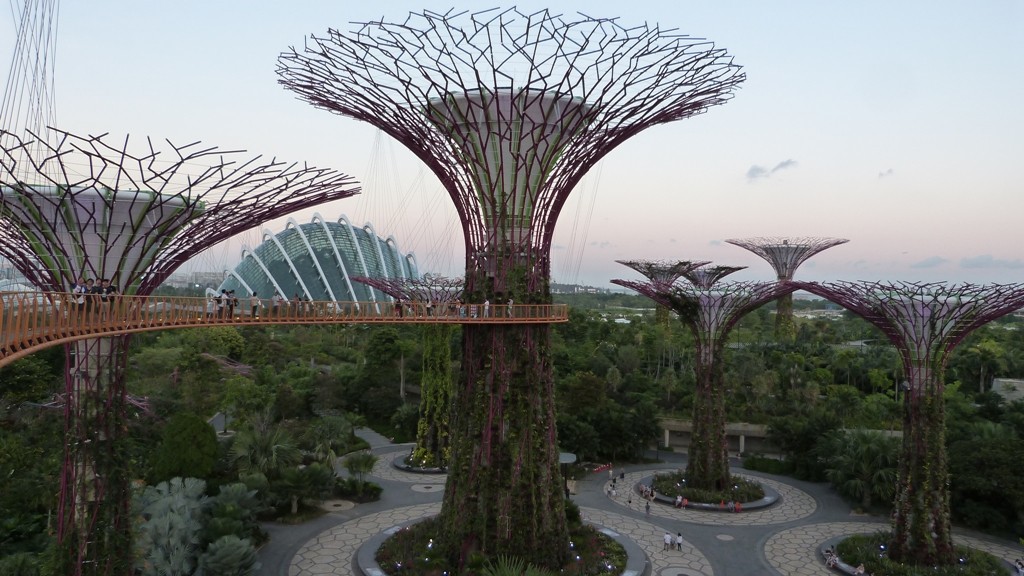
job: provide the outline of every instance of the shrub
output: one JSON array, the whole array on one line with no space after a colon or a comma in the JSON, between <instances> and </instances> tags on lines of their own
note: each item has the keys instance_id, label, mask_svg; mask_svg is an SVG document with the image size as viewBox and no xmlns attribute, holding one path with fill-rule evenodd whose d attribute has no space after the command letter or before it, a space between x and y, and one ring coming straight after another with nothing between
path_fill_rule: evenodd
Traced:
<instances>
[{"instance_id":1,"label":"shrub","mask_svg":"<svg viewBox=\"0 0 1024 576\"><path fill-rule=\"evenodd\" d=\"M957 557L962 559L962 563L949 566L914 566L890 561L885 552L890 536L889 532L879 532L869 535L857 535L846 538L838 544L835 550L844 563L854 566L863 564L867 574L884 574L888 576L986 576L992 574L1007 574L1004 562L987 553L962 546L956 546Z\"/></svg>"},{"instance_id":2,"label":"shrub","mask_svg":"<svg viewBox=\"0 0 1024 576\"><path fill-rule=\"evenodd\" d=\"M226 535L211 544L200 560L203 576L250 576L259 568L254 547L250 541L233 535Z\"/></svg>"},{"instance_id":3,"label":"shrub","mask_svg":"<svg viewBox=\"0 0 1024 576\"><path fill-rule=\"evenodd\" d=\"M792 475L793 471L793 464L787 461L767 457L758 454L754 454L743 459L743 467L749 470L779 475Z\"/></svg>"},{"instance_id":4,"label":"shrub","mask_svg":"<svg viewBox=\"0 0 1024 576\"><path fill-rule=\"evenodd\" d=\"M659 494L675 498L680 495L692 502L703 503L715 503L724 501L754 502L764 497L764 489L759 483L735 476L730 479L733 485L731 489L720 491L696 489L686 486L683 474L675 472L655 475L653 482L654 488Z\"/></svg>"},{"instance_id":5,"label":"shrub","mask_svg":"<svg viewBox=\"0 0 1024 576\"><path fill-rule=\"evenodd\" d=\"M164 429L162 441L157 448L153 461L150 482L155 484L177 477L188 477L206 479L213 472L218 456L218 446L216 432L211 425L197 415L189 413L180 413L171 418Z\"/></svg>"}]
</instances>

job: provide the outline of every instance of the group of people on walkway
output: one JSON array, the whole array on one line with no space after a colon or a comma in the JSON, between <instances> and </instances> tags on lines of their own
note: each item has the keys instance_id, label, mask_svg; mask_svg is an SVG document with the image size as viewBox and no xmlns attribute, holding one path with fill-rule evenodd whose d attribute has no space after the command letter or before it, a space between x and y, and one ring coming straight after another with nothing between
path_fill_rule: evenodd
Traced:
<instances>
[{"instance_id":1,"label":"group of people on walkway","mask_svg":"<svg viewBox=\"0 0 1024 576\"><path fill-rule=\"evenodd\" d=\"M680 531L673 539L673 537L670 532L665 532L664 539L664 545L663 550L673 550L682 551L683 547L683 538Z\"/></svg>"},{"instance_id":2,"label":"group of people on walkway","mask_svg":"<svg viewBox=\"0 0 1024 576\"><path fill-rule=\"evenodd\" d=\"M97 314L104 319L109 317L110 311L118 300L120 293L117 284L110 279L104 278L97 281L91 278L87 278L83 275L77 281L72 283L71 290L71 308L81 315L90 315Z\"/></svg>"}]
</instances>

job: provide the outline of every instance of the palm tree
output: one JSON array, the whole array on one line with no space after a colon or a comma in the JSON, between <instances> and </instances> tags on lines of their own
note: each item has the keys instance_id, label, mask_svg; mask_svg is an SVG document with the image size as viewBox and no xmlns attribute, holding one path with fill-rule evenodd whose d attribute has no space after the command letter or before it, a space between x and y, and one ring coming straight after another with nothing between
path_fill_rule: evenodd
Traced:
<instances>
[{"instance_id":1,"label":"palm tree","mask_svg":"<svg viewBox=\"0 0 1024 576\"><path fill-rule=\"evenodd\" d=\"M889 501L894 497L900 444L899 439L879 431L858 429L858 430L833 432L822 441L826 463L826 477L841 494L853 498L859 498L863 510L869 509L873 501Z\"/></svg>"},{"instance_id":2,"label":"palm tree","mask_svg":"<svg viewBox=\"0 0 1024 576\"><path fill-rule=\"evenodd\" d=\"M301 452L292 437L284 430L271 424L266 415L253 421L252 426L238 433L231 448L230 455L232 461L241 474L261 473L271 480L280 476L282 470L301 463Z\"/></svg>"}]
</instances>

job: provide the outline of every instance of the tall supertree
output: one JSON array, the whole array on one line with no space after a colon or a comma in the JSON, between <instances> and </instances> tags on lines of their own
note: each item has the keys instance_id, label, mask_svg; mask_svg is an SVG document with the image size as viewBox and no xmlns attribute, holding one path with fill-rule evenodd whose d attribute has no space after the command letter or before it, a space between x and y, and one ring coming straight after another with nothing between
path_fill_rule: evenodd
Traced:
<instances>
[{"instance_id":1,"label":"tall supertree","mask_svg":"<svg viewBox=\"0 0 1024 576\"><path fill-rule=\"evenodd\" d=\"M550 303L550 244L557 217L569 194L585 173L616 146L650 126L692 117L728 100L745 77L727 54L710 43L646 25L627 28L616 20L579 16L567 19L544 10L530 14L511 9L478 12L412 13L403 22L364 22L349 34L330 29L325 37L311 37L302 53L293 49L280 57L280 82L314 106L370 123L404 144L435 173L455 204L463 226L467 258L465 278L468 302ZM439 522L441 551L459 565L475 552L515 555L543 566L560 568L569 554L556 440L549 325L465 325L462 376L455 398L451 464Z\"/></svg>"},{"instance_id":2,"label":"tall supertree","mask_svg":"<svg viewBox=\"0 0 1024 576\"><path fill-rule=\"evenodd\" d=\"M437 322L422 324L423 359L420 386L420 403L416 442L411 459L420 467L447 467L450 456L450 412L454 381L451 350L451 339L455 329L454 324ZM380 278L358 277L352 279L374 287L397 300L396 306L401 306L405 303L415 303L413 313L436 316L457 317L460 312L460 303L464 290L464 280L428 274L420 278ZM395 314L403 312L398 307Z\"/></svg>"},{"instance_id":3,"label":"tall supertree","mask_svg":"<svg viewBox=\"0 0 1024 576\"><path fill-rule=\"evenodd\" d=\"M134 148L127 137L118 143L52 130L43 139L0 132L0 251L29 281L47 292L69 292L80 278L111 279L125 295L148 295L183 262L202 250L269 219L327 201L348 197L359 191L350 177L336 172L259 158L246 159L238 152L222 151L196 143L159 150L149 140ZM125 460L126 386L124 375L129 335L80 340L66 346L65 403L66 445L62 472L57 535L64 553L62 574L130 574L132 559L128 464ZM72 307L60 313L115 317L118 305L115 297L110 303L90 302L79 307L69 298Z\"/></svg>"},{"instance_id":4,"label":"tall supertree","mask_svg":"<svg viewBox=\"0 0 1024 576\"><path fill-rule=\"evenodd\" d=\"M696 351L696 387L694 400L692 437L688 452L688 461L685 475L688 486L701 489L723 490L730 485L727 439L725 429L724 363L722 357L728 336L734 325L743 315L794 289L782 283L746 282L725 283L706 281L700 285L679 281L669 285L616 279L611 282L631 289L674 311L690 330L694 338ZM706 280L717 275L710 273L699 277ZM717 273L719 278L727 275L724 268Z\"/></svg>"},{"instance_id":5,"label":"tall supertree","mask_svg":"<svg viewBox=\"0 0 1024 576\"><path fill-rule=\"evenodd\" d=\"M740 239L727 239L726 242L742 247L756 254L768 262L776 272L778 281L791 281L798 267L811 257L831 247L848 242L848 239L820 237L756 237ZM793 319L793 308L792 293L787 293L777 301L775 335L778 340L792 341L795 337L795 327Z\"/></svg>"},{"instance_id":6,"label":"tall supertree","mask_svg":"<svg viewBox=\"0 0 1024 576\"><path fill-rule=\"evenodd\" d=\"M944 372L951 353L972 331L989 322L1024 306L1024 284L992 285L896 282L839 282L825 283L793 282L794 286L838 303L880 329L900 353L906 379L903 409L903 433L889 555L893 560L927 566L953 564L956 560L950 529L950 499L945 437Z\"/></svg>"}]
</instances>

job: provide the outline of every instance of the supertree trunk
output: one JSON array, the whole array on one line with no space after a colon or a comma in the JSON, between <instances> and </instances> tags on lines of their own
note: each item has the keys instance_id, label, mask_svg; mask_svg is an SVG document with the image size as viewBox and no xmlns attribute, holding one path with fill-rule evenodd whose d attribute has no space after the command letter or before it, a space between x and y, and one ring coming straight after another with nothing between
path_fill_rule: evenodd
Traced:
<instances>
[{"instance_id":1,"label":"supertree trunk","mask_svg":"<svg viewBox=\"0 0 1024 576\"><path fill-rule=\"evenodd\" d=\"M698 361L696 365L696 387L693 412L693 427L685 476L688 487L709 490L725 490L730 482L727 447L727 438L725 432L725 410L722 354L722 344L714 343L709 350L698 350Z\"/></svg>"},{"instance_id":2,"label":"supertree trunk","mask_svg":"<svg viewBox=\"0 0 1024 576\"><path fill-rule=\"evenodd\" d=\"M124 447L127 436L125 370L129 336L80 340L66 346L66 364L65 443L59 503L58 539L60 546L60 575L132 574L131 521L128 506L130 499L129 465Z\"/></svg>"},{"instance_id":3,"label":"supertree trunk","mask_svg":"<svg viewBox=\"0 0 1024 576\"><path fill-rule=\"evenodd\" d=\"M908 371L910 388L906 393L904 402L903 437L892 525L892 538L889 554L893 560L922 566L951 565L956 560L951 533L949 480L945 439L945 417L943 393L942 370Z\"/></svg>"},{"instance_id":4,"label":"supertree trunk","mask_svg":"<svg viewBox=\"0 0 1024 576\"><path fill-rule=\"evenodd\" d=\"M454 328L449 324L429 324L423 326L423 371L421 381L420 417L418 422L416 444L413 453L413 461L421 467L447 467L450 455L450 413L453 382L450 341Z\"/></svg>"},{"instance_id":5,"label":"supertree trunk","mask_svg":"<svg viewBox=\"0 0 1024 576\"><path fill-rule=\"evenodd\" d=\"M796 328L793 313L793 298L791 293L781 296L776 302L775 333L775 337L778 341L785 342L794 342L796 334Z\"/></svg>"},{"instance_id":6,"label":"supertree trunk","mask_svg":"<svg viewBox=\"0 0 1024 576\"><path fill-rule=\"evenodd\" d=\"M550 328L546 325L465 325L461 382L457 389L452 416L452 454L439 527L442 549L457 566L463 567L473 553L516 555L538 566L560 569L568 556L568 532L564 510L563 482L559 471L552 368L550 361ZM526 291L525 282L508 283L500 295L491 287L493 279L482 278L487 285L483 290L467 291L469 302L494 301L521 294L523 303L548 304L552 300L546 285L542 291ZM481 284L472 283L467 273L467 287Z\"/></svg>"}]
</instances>

